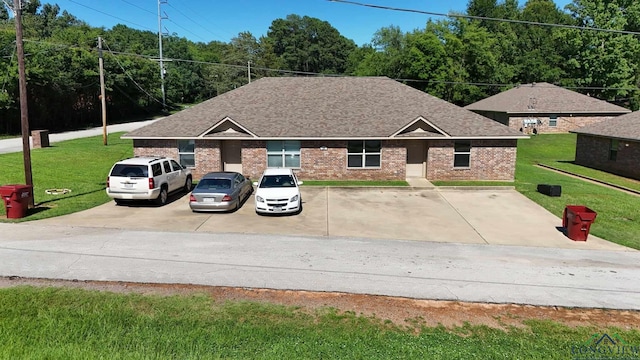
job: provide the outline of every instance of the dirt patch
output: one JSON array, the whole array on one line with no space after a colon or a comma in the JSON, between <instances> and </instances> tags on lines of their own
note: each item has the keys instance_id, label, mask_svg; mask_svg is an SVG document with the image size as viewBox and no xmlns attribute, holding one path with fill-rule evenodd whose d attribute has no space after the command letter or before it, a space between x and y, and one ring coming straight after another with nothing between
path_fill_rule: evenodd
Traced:
<instances>
[{"instance_id":1,"label":"dirt patch","mask_svg":"<svg viewBox=\"0 0 640 360\"><path fill-rule=\"evenodd\" d=\"M640 311L626 311L601 309L550 307L510 304L496 304L427 300L382 296L341 293L222 287L176 284L158 284L115 282L54 280L13 277L0 277L0 288L24 285L39 286L53 286L122 293L131 293L161 295L180 295L207 294L217 302L232 301L244 301L263 302L288 306L295 306L308 311L324 308L333 308L343 312L350 312L367 317L374 317L383 321L390 321L397 325L413 327L420 325L431 326L443 325L448 328L469 324L474 325L484 325L494 328L506 329L511 326L521 327L524 320L534 319L543 320L552 320L570 326L591 326L599 328L614 327L627 330L640 328Z\"/></svg>"}]
</instances>

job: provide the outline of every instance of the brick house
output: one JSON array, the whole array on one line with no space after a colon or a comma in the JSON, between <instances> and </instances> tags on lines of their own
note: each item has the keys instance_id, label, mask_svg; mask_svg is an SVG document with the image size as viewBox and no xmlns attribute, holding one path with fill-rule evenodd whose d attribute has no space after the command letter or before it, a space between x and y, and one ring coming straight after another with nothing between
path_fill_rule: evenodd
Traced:
<instances>
[{"instance_id":1,"label":"brick house","mask_svg":"<svg viewBox=\"0 0 640 360\"><path fill-rule=\"evenodd\" d=\"M628 109L557 86L547 83L534 83L522 85L516 87L466 106L465 109L473 111L526 134L549 133L565 133L578 128L608 120L623 114L630 113Z\"/></svg>"},{"instance_id":2,"label":"brick house","mask_svg":"<svg viewBox=\"0 0 640 360\"><path fill-rule=\"evenodd\" d=\"M602 123L592 125L571 131L577 134L575 160L576 164L593 168L635 179L640 180L640 112L633 112Z\"/></svg>"},{"instance_id":3,"label":"brick house","mask_svg":"<svg viewBox=\"0 0 640 360\"><path fill-rule=\"evenodd\" d=\"M404 180L408 177L422 177L431 180L514 180L517 140L527 136L484 117L385 77L326 77L304 78L284 77L280 78L263 78L162 119L127 134L122 138L133 139L135 156L158 155L173 157L192 169L196 179L211 171L237 171L255 179L268 167L291 167L302 179L331 180Z\"/></svg>"}]
</instances>

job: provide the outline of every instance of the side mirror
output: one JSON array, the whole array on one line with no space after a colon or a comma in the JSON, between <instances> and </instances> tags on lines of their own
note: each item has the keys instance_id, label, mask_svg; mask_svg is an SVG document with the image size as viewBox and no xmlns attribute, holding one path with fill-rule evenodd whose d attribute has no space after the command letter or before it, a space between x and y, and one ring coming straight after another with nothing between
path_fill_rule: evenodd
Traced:
<instances>
[{"instance_id":1,"label":"side mirror","mask_svg":"<svg viewBox=\"0 0 640 360\"><path fill-rule=\"evenodd\" d=\"M298 185L302 185L303 183L303 181L298 181Z\"/></svg>"}]
</instances>

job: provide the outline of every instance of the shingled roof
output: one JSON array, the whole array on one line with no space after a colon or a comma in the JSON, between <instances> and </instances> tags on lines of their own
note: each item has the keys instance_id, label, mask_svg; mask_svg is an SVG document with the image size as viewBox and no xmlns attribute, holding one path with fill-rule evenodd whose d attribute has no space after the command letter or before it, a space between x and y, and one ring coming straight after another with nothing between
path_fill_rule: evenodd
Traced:
<instances>
[{"instance_id":1,"label":"shingled roof","mask_svg":"<svg viewBox=\"0 0 640 360\"><path fill-rule=\"evenodd\" d=\"M466 106L465 109L476 111L488 111L512 113L579 114L591 114L618 115L631 112L629 110L619 106L548 83L543 82L521 85L503 92Z\"/></svg>"},{"instance_id":2,"label":"shingled roof","mask_svg":"<svg viewBox=\"0 0 640 360\"><path fill-rule=\"evenodd\" d=\"M523 134L482 116L385 77L283 77L279 78L263 78L162 119L152 124L126 134L123 138L139 139L170 138L234 137L263 139L360 138L390 138L408 136L412 138L461 138L523 138Z\"/></svg>"},{"instance_id":3,"label":"shingled roof","mask_svg":"<svg viewBox=\"0 0 640 360\"><path fill-rule=\"evenodd\" d=\"M594 124L577 129L570 132L582 134L607 137L624 140L640 141L640 110L632 113L613 118L607 121Z\"/></svg>"}]
</instances>

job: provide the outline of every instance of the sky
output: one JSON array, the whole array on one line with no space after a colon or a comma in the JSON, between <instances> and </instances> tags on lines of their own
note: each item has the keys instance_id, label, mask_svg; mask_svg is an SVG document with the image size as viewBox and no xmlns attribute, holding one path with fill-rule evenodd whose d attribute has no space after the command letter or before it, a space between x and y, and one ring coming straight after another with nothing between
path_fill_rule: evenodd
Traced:
<instances>
[{"instance_id":1,"label":"sky","mask_svg":"<svg viewBox=\"0 0 640 360\"><path fill-rule=\"evenodd\" d=\"M292 14L314 17L328 22L344 36L355 41L358 46L369 42L378 29L393 25L399 27L405 32L424 28L430 16L423 14L385 10L326 0L160 0L162 32L183 37L195 42L204 42L217 41L228 42L241 32L249 31L257 38L266 34L273 20ZM61 11L65 10L92 26L110 28L119 23L135 29L158 32L158 0L39 0L43 3L59 4ZM435 13L465 12L469 0L353 0L360 3L424 11ZM572 0L554 0L560 9ZM434 20L445 19L435 15ZM520 0L522 6L524 0Z\"/></svg>"}]
</instances>

